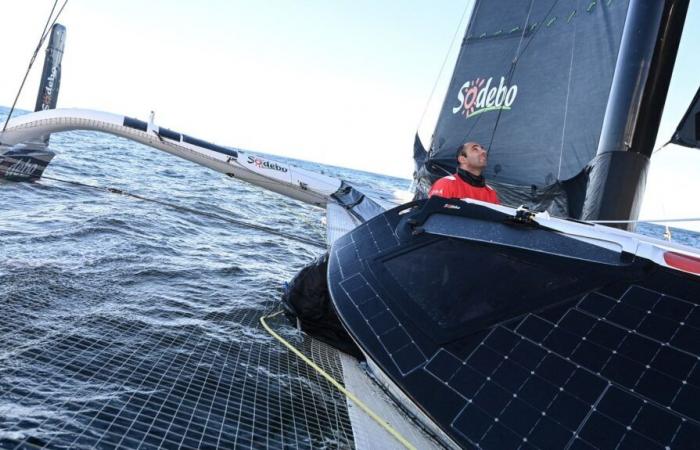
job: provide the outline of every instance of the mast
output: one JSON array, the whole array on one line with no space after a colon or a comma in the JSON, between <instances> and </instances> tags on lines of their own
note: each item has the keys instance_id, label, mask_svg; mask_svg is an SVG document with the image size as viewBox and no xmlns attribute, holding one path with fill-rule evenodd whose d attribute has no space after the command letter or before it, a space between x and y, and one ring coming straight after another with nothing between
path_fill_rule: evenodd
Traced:
<instances>
[{"instance_id":1,"label":"mast","mask_svg":"<svg viewBox=\"0 0 700 450\"><path fill-rule=\"evenodd\" d=\"M649 162L655 142L688 7L690 0L667 0L663 1L631 0L624 29L608 103L605 114L596 156L591 163L585 198L581 218L585 220L620 220L637 219L643 196Z\"/></svg>"},{"instance_id":2,"label":"mast","mask_svg":"<svg viewBox=\"0 0 700 450\"><path fill-rule=\"evenodd\" d=\"M58 94L60 88L61 68L61 64L66 36L66 28L62 25L57 23L52 26L49 42L46 49L43 69L35 107L35 111L40 111L50 109L55 109L57 104Z\"/></svg>"}]
</instances>

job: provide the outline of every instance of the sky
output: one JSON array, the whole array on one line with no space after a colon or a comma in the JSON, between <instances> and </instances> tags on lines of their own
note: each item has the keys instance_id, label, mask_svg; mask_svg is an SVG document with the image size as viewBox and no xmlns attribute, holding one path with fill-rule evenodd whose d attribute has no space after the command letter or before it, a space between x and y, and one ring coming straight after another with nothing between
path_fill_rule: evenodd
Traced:
<instances>
[{"instance_id":1,"label":"sky","mask_svg":"<svg viewBox=\"0 0 700 450\"><path fill-rule=\"evenodd\" d=\"M448 54L454 36L460 40L467 23L464 12L470 10L470 0L402 1L211 0L198 2L169 0L70 0L59 21L68 28L58 106L95 109L146 119L154 109L157 124L220 144L402 177L411 178L413 137L418 128L426 143L432 132L456 55L456 44ZM670 145L653 156L641 218L700 217L700 151ZM0 75L0 105L11 105L54 0L0 1L2 56ZM667 142L700 83L700 62L697 57L700 40L700 0L692 0L656 147ZM17 106L23 109L33 109L44 52L40 52ZM680 225L700 230L700 223Z\"/></svg>"}]
</instances>

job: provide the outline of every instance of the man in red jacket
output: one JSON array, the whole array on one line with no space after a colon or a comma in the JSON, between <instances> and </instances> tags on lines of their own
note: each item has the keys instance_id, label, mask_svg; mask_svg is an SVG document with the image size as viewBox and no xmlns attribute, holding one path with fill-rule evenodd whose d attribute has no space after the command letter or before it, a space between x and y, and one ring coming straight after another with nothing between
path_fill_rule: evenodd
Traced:
<instances>
[{"instance_id":1,"label":"man in red jacket","mask_svg":"<svg viewBox=\"0 0 700 450\"><path fill-rule=\"evenodd\" d=\"M496 191L486 184L482 172L485 168L487 164L487 150L479 144L474 142L467 142L460 149L457 154L458 167L456 174L444 177L436 181L431 188L429 196L438 196L446 198L469 198L497 204L500 204Z\"/></svg>"}]
</instances>

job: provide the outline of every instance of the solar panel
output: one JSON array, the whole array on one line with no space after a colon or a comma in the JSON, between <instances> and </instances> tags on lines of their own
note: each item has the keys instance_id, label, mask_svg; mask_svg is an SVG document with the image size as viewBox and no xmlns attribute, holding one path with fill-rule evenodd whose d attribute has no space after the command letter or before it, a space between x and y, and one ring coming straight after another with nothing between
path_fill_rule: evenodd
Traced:
<instances>
[{"instance_id":1,"label":"solar panel","mask_svg":"<svg viewBox=\"0 0 700 450\"><path fill-rule=\"evenodd\" d=\"M377 365L461 445L495 449L522 448L694 448L700 437L700 308L697 303L698 282L640 259L620 263L620 255L564 236L556 254L541 251L538 239L551 240L550 233L504 226L490 233L503 218L484 219L477 211L443 214L445 204L432 203L442 213L425 218L432 210L428 200L424 207L406 212L398 208L373 219L337 240L331 250L328 273L335 306L351 333ZM507 246L471 236L480 232Z\"/></svg>"},{"instance_id":2,"label":"solar panel","mask_svg":"<svg viewBox=\"0 0 700 450\"><path fill-rule=\"evenodd\" d=\"M424 369L465 399L465 405L452 422L451 426L473 444L486 448L692 448L700 438L700 389L698 373L700 357L683 337L699 332L690 318L699 311L696 304L631 285L620 298L613 298L597 292L589 294L571 304L527 315L512 324L495 326L466 359L462 360L444 349L434 355ZM666 331L672 325L674 332Z\"/></svg>"}]
</instances>

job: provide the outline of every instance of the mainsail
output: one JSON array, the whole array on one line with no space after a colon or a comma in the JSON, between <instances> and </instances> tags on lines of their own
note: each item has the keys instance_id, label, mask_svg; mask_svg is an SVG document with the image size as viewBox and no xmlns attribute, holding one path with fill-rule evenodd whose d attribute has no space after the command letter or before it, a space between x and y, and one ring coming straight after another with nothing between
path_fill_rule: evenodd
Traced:
<instances>
[{"instance_id":1,"label":"mainsail","mask_svg":"<svg viewBox=\"0 0 700 450\"><path fill-rule=\"evenodd\" d=\"M425 161L416 172L419 198L435 179L455 170L457 149L466 141L476 141L489 148L489 164L484 176L496 188L505 204L524 204L562 216L582 217L589 189L588 175L595 157L601 153L631 148L611 148L608 135L634 133L634 125L645 103L640 100L648 80L661 87L653 92L656 100L665 96L668 84L664 77L651 79L663 55L673 65L676 52L658 51L674 44L660 44L665 29L674 14L666 10L678 2L642 2L635 0L516 0L496 2L477 0ZM643 180L646 164L638 164L636 178ZM628 205L625 215L634 215L635 205ZM638 181L630 181L633 192L639 189ZM586 207L590 214L598 214L596 208ZM639 30L646 30L646 36L639 38ZM651 97L644 91L644 101L650 101ZM636 79L628 77L634 70Z\"/></svg>"}]
</instances>

